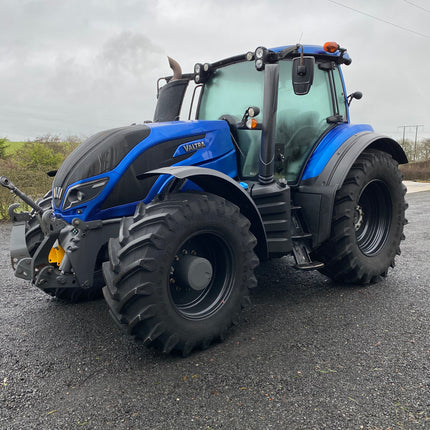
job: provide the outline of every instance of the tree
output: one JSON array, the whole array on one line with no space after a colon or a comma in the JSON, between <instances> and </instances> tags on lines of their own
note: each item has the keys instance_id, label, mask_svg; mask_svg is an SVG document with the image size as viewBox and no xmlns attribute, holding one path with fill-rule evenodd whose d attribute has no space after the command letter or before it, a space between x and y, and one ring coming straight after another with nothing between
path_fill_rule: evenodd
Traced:
<instances>
[{"instance_id":1,"label":"tree","mask_svg":"<svg viewBox=\"0 0 430 430\"><path fill-rule=\"evenodd\" d=\"M62 155L48 147L39 142L35 142L28 144L26 144L24 150L20 151L21 152L20 163L25 167L32 170L45 170L43 171L53 170L57 169L62 160Z\"/></svg>"},{"instance_id":2,"label":"tree","mask_svg":"<svg viewBox=\"0 0 430 430\"><path fill-rule=\"evenodd\" d=\"M414 142L408 139L405 139L398 142L402 147L409 161L415 161L414 158Z\"/></svg>"},{"instance_id":3,"label":"tree","mask_svg":"<svg viewBox=\"0 0 430 430\"><path fill-rule=\"evenodd\" d=\"M420 151L421 159L424 160L429 160L430 158L430 138L429 138L422 140L420 147Z\"/></svg>"}]
</instances>

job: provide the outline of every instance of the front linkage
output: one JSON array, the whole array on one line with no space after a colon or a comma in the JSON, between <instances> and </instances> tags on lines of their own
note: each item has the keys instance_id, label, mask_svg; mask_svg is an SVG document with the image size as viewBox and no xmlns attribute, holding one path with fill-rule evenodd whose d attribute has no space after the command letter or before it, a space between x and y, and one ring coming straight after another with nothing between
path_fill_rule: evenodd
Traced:
<instances>
[{"instance_id":1,"label":"front linkage","mask_svg":"<svg viewBox=\"0 0 430 430\"><path fill-rule=\"evenodd\" d=\"M56 217L52 209L51 196L36 202L18 189L7 177L1 176L0 184L8 189L33 209L31 212L15 212L20 203L15 203L9 207L9 215L13 223L11 234L10 248L11 262L17 277L30 281L36 286L51 295L73 301L100 296L103 284L101 272L101 265L104 255L103 247L109 238L117 234L119 220L85 222L79 219L74 219L71 225L60 218ZM88 249L89 252L75 252L79 249Z\"/></svg>"}]
</instances>

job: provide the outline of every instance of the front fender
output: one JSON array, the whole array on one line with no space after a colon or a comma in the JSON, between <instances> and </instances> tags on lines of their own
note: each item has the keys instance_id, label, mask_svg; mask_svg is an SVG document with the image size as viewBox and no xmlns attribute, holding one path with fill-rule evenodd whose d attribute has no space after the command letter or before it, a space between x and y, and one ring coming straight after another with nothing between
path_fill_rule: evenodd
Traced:
<instances>
[{"instance_id":1,"label":"front fender","mask_svg":"<svg viewBox=\"0 0 430 430\"><path fill-rule=\"evenodd\" d=\"M191 181L205 191L209 192L224 198L237 205L242 213L251 223L250 230L257 239L256 253L261 260L267 260L268 254L267 240L261 216L254 202L251 197L240 184L225 174L215 170L206 168L191 166L174 166L153 170L144 174L146 175L169 175L176 179L169 182L159 193L172 191L186 180Z\"/></svg>"}]
</instances>

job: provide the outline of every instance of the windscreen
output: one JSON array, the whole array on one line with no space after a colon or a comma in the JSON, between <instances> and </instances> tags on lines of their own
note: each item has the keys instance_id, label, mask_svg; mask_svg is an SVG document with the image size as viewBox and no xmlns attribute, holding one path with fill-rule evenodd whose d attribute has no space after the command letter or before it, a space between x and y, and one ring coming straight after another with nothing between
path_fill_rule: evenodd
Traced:
<instances>
[{"instance_id":1,"label":"windscreen","mask_svg":"<svg viewBox=\"0 0 430 430\"><path fill-rule=\"evenodd\" d=\"M236 122L240 122L247 108L251 106L259 107L261 111L257 118L260 123L263 117L264 77L264 73L255 70L254 62L242 62L218 69L210 80L205 86L200 103L199 112L199 119L216 120L225 115L233 117ZM246 130L238 130L237 134L240 150L238 155L241 169L240 176L244 178L249 178L257 175L261 142L261 130Z\"/></svg>"},{"instance_id":2,"label":"windscreen","mask_svg":"<svg viewBox=\"0 0 430 430\"><path fill-rule=\"evenodd\" d=\"M198 119L211 120L216 120L225 115L233 115L239 122L248 107L255 106L263 109L264 74L255 70L254 62L243 62L235 64L216 70L210 81L206 83L200 103Z\"/></svg>"}]
</instances>

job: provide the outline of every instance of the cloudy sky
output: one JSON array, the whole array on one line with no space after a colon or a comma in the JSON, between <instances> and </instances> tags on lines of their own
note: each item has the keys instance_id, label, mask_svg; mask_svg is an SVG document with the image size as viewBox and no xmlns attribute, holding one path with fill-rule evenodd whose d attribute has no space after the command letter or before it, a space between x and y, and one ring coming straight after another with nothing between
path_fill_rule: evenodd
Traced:
<instances>
[{"instance_id":1,"label":"cloudy sky","mask_svg":"<svg viewBox=\"0 0 430 430\"><path fill-rule=\"evenodd\" d=\"M191 72L195 62L209 62L252 50L261 45L269 47L298 43L320 44L333 39L347 49L353 61L344 71L348 92L360 90L364 95L362 100L353 102L351 113L353 123L371 123L376 130L396 138L401 138L404 125L419 125L418 138L430 137L430 54L430 2L426 0L197 0L0 0L0 136L13 140L24 140L47 134L88 136L100 130L152 119L155 102L156 78L170 74L166 58L168 54L181 63L184 72ZM415 127L405 128L407 138L415 138Z\"/></svg>"}]
</instances>

